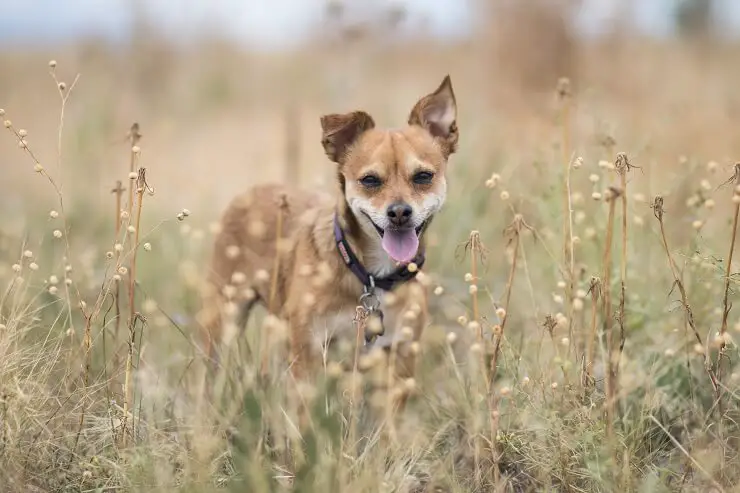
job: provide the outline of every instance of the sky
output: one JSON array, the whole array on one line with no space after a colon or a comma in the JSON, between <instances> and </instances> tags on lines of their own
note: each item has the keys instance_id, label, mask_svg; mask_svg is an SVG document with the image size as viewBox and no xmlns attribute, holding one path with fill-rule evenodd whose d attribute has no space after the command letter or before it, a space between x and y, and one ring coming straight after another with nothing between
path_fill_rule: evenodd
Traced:
<instances>
[{"instance_id":1,"label":"sky","mask_svg":"<svg viewBox=\"0 0 740 493\"><path fill-rule=\"evenodd\" d=\"M132 8L135 4L156 27L174 40L185 41L194 37L194 33L212 31L254 47L277 48L299 43L302 37L321 22L325 0L0 0L0 45L41 44L72 40L81 36L94 35L114 41L126 39L132 20ZM428 29L440 36L462 36L473 26L475 15L473 7L480 0L349 0L347 11L350 18L358 20L368 20L383 7L401 3L407 7L410 23L418 22L424 16ZM650 33L661 35L670 33L670 7L680 0L633 0L631 8L635 25ZM618 4L628 0L583 0L583 7L578 23L588 31L597 31L607 25ZM740 0L718 0L721 11L720 18L733 33L740 34Z\"/></svg>"}]
</instances>

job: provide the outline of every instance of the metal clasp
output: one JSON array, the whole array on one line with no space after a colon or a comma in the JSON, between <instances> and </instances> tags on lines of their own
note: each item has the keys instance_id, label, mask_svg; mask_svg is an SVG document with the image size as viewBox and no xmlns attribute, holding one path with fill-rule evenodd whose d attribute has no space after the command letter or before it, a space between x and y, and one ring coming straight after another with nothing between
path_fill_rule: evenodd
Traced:
<instances>
[{"instance_id":1,"label":"metal clasp","mask_svg":"<svg viewBox=\"0 0 740 493\"><path fill-rule=\"evenodd\" d=\"M372 344L376 340L378 336L384 334L383 319L383 314L380 308L380 300L377 295L375 289L375 281L373 276L369 276L370 284L365 286L363 294L359 298L360 306L357 307L358 312L362 311L362 318L364 325L365 346ZM380 325L380 333L376 330L369 330L371 325L368 320L372 317L378 317Z\"/></svg>"}]
</instances>

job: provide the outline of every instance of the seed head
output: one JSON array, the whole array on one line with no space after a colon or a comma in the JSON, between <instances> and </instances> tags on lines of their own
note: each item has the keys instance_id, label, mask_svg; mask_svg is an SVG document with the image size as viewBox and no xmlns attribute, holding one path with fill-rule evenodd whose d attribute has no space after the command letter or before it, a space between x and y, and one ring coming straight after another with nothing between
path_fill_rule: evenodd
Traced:
<instances>
[{"instance_id":1,"label":"seed head","mask_svg":"<svg viewBox=\"0 0 740 493\"><path fill-rule=\"evenodd\" d=\"M589 177L589 181L593 183L595 183L599 182L600 178L599 175L595 174L591 174Z\"/></svg>"},{"instance_id":2,"label":"seed head","mask_svg":"<svg viewBox=\"0 0 740 493\"><path fill-rule=\"evenodd\" d=\"M124 266L120 266L118 269L118 273L121 275L126 275L128 271L126 267Z\"/></svg>"},{"instance_id":3,"label":"seed head","mask_svg":"<svg viewBox=\"0 0 740 493\"><path fill-rule=\"evenodd\" d=\"M496 187L500 181L501 179L500 175L496 173L493 173L490 178L486 180L485 184L487 188L492 189Z\"/></svg>"},{"instance_id":4,"label":"seed head","mask_svg":"<svg viewBox=\"0 0 740 493\"><path fill-rule=\"evenodd\" d=\"M579 157L576 158L573 164L573 168L576 169L578 169L582 167L583 163L583 158L579 156Z\"/></svg>"},{"instance_id":5,"label":"seed head","mask_svg":"<svg viewBox=\"0 0 740 493\"><path fill-rule=\"evenodd\" d=\"M506 310L502 307L500 307L496 309L496 314L499 319L504 319L506 316Z\"/></svg>"},{"instance_id":6,"label":"seed head","mask_svg":"<svg viewBox=\"0 0 740 493\"><path fill-rule=\"evenodd\" d=\"M499 336L502 334L502 326L497 324L492 327L492 332L494 335Z\"/></svg>"},{"instance_id":7,"label":"seed head","mask_svg":"<svg viewBox=\"0 0 740 493\"><path fill-rule=\"evenodd\" d=\"M394 306L398 302L398 298L395 293L391 292L386 292L383 298L383 299L386 305L389 306ZM328 273L326 276L329 277Z\"/></svg>"},{"instance_id":8,"label":"seed head","mask_svg":"<svg viewBox=\"0 0 740 493\"><path fill-rule=\"evenodd\" d=\"M506 201L509 200L510 196L510 195L508 191L505 190L501 192L500 197L502 201Z\"/></svg>"},{"instance_id":9,"label":"seed head","mask_svg":"<svg viewBox=\"0 0 740 493\"><path fill-rule=\"evenodd\" d=\"M736 194L732 196L732 202L735 204L740 204L740 195Z\"/></svg>"},{"instance_id":10,"label":"seed head","mask_svg":"<svg viewBox=\"0 0 740 493\"><path fill-rule=\"evenodd\" d=\"M135 172L130 172L128 175L129 180L136 180L138 178L138 174Z\"/></svg>"},{"instance_id":11,"label":"seed head","mask_svg":"<svg viewBox=\"0 0 740 493\"><path fill-rule=\"evenodd\" d=\"M37 173L41 173L45 170L44 169L42 165L37 163L37 164L34 165L34 171Z\"/></svg>"},{"instance_id":12,"label":"seed head","mask_svg":"<svg viewBox=\"0 0 740 493\"><path fill-rule=\"evenodd\" d=\"M553 382L552 384L551 382L551 388L554 390L558 388L558 384L557 382Z\"/></svg>"},{"instance_id":13,"label":"seed head","mask_svg":"<svg viewBox=\"0 0 740 493\"><path fill-rule=\"evenodd\" d=\"M563 296L556 294L554 295L553 296L553 301L557 304L563 304L564 301Z\"/></svg>"},{"instance_id":14,"label":"seed head","mask_svg":"<svg viewBox=\"0 0 740 493\"><path fill-rule=\"evenodd\" d=\"M562 281L558 281L557 286L560 289L565 289L567 285L566 282L561 280Z\"/></svg>"},{"instance_id":15,"label":"seed head","mask_svg":"<svg viewBox=\"0 0 740 493\"><path fill-rule=\"evenodd\" d=\"M477 285L473 284L472 283L469 287L469 291L471 295L474 294L478 293L478 289Z\"/></svg>"},{"instance_id":16,"label":"seed head","mask_svg":"<svg viewBox=\"0 0 740 493\"><path fill-rule=\"evenodd\" d=\"M123 251L123 245L120 243L115 243L114 246L114 250L119 253Z\"/></svg>"},{"instance_id":17,"label":"seed head","mask_svg":"<svg viewBox=\"0 0 740 493\"><path fill-rule=\"evenodd\" d=\"M466 326L468 322L468 320L466 316L462 315L460 315L457 320L458 323L462 326Z\"/></svg>"},{"instance_id":18,"label":"seed head","mask_svg":"<svg viewBox=\"0 0 740 493\"><path fill-rule=\"evenodd\" d=\"M471 273L466 273L464 277L465 282L471 282L473 281L473 277Z\"/></svg>"},{"instance_id":19,"label":"seed head","mask_svg":"<svg viewBox=\"0 0 740 493\"><path fill-rule=\"evenodd\" d=\"M457 340L457 334L454 332L449 332L446 337L447 342L451 345L455 343Z\"/></svg>"},{"instance_id":20,"label":"seed head","mask_svg":"<svg viewBox=\"0 0 740 493\"><path fill-rule=\"evenodd\" d=\"M326 367L326 373L328 377L332 379L336 379L340 377L343 373L343 369L340 363L334 362L330 362Z\"/></svg>"},{"instance_id":21,"label":"seed head","mask_svg":"<svg viewBox=\"0 0 740 493\"><path fill-rule=\"evenodd\" d=\"M711 184L708 180L704 179L705 180L701 180L700 185L703 190L708 191L712 189L712 185Z\"/></svg>"},{"instance_id":22,"label":"seed head","mask_svg":"<svg viewBox=\"0 0 740 493\"><path fill-rule=\"evenodd\" d=\"M699 220L696 220L692 222L692 227L697 230L701 229L703 225L703 221Z\"/></svg>"},{"instance_id":23,"label":"seed head","mask_svg":"<svg viewBox=\"0 0 740 493\"><path fill-rule=\"evenodd\" d=\"M115 274L112 276L112 280L115 282L120 282L122 278L121 277L119 274Z\"/></svg>"},{"instance_id":24,"label":"seed head","mask_svg":"<svg viewBox=\"0 0 740 493\"><path fill-rule=\"evenodd\" d=\"M599 192L593 192L591 196L593 200L598 201L600 201L602 198L602 194Z\"/></svg>"},{"instance_id":25,"label":"seed head","mask_svg":"<svg viewBox=\"0 0 740 493\"><path fill-rule=\"evenodd\" d=\"M132 146L131 151L133 153L139 155L141 151L141 149L139 146L135 145L136 146Z\"/></svg>"},{"instance_id":26,"label":"seed head","mask_svg":"<svg viewBox=\"0 0 740 493\"><path fill-rule=\"evenodd\" d=\"M55 219L59 217L59 213L55 210L51 210L49 213L50 218Z\"/></svg>"},{"instance_id":27,"label":"seed head","mask_svg":"<svg viewBox=\"0 0 740 493\"><path fill-rule=\"evenodd\" d=\"M28 258L32 258L33 256L33 252L30 250L25 250L23 253L23 257Z\"/></svg>"},{"instance_id":28,"label":"seed head","mask_svg":"<svg viewBox=\"0 0 740 493\"><path fill-rule=\"evenodd\" d=\"M567 337L563 337L560 342L562 346L568 346L570 342L570 339Z\"/></svg>"},{"instance_id":29,"label":"seed head","mask_svg":"<svg viewBox=\"0 0 740 493\"><path fill-rule=\"evenodd\" d=\"M11 128L12 126L12 122L9 120L5 120L3 123L4 127L7 128Z\"/></svg>"},{"instance_id":30,"label":"seed head","mask_svg":"<svg viewBox=\"0 0 740 493\"><path fill-rule=\"evenodd\" d=\"M479 322L478 322L474 320L468 322L467 327L469 331L476 333L480 330L481 326Z\"/></svg>"},{"instance_id":31,"label":"seed head","mask_svg":"<svg viewBox=\"0 0 740 493\"><path fill-rule=\"evenodd\" d=\"M441 286L436 286L434 290L434 294L437 296L441 296L444 292L444 288Z\"/></svg>"},{"instance_id":32,"label":"seed head","mask_svg":"<svg viewBox=\"0 0 740 493\"><path fill-rule=\"evenodd\" d=\"M37 271L39 268L38 264L34 262L31 262L29 265L30 270L35 271Z\"/></svg>"},{"instance_id":33,"label":"seed head","mask_svg":"<svg viewBox=\"0 0 740 493\"><path fill-rule=\"evenodd\" d=\"M57 64L57 61L55 60L50 60L48 63L49 67L52 69L56 68Z\"/></svg>"},{"instance_id":34,"label":"seed head","mask_svg":"<svg viewBox=\"0 0 740 493\"><path fill-rule=\"evenodd\" d=\"M191 211L189 209L185 208L180 212L186 217L187 217L191 215Z\"/></svg>"},{"instance_id":35,"label":"seed head","mask_svg":"<svg viewBox=\"0 0 740 493\"><path fill-rule=\"evenodd\" d=\"M5 110L1 108L0 109L0 117L5 115Z\"/></svg>"},{"instance_id":36,"label":"seed head","mask_svg":"<svg viewBox=\"0 0 740 493\"><path fill-rule=\"evenodd\" d=\"M508 396L511 392L511 388L507 386L505 386L500 389L500 395L506 397L504 396Z\"/></svg>"},{"instance_id":37,"label":"seed head","mask_svg":"<svg viewBox=\"0 0 740 493\"><path fill-rule=\"evenodd\" d=\"M573 307L574 311L578 312L582 311L584 307L584 303L582 299L580 298L575 298L573 301Z\"/></svg>"},{"instance_id":38,"label":"seed head","mask_svg":"<svg viewBox=\"0 0 740 493\"><path fill-rule=\"evenodd\" d=\"M470 352L474 354L480 354L482 351L482 345L478 343L475 343L470 346Z\"/></svg>"},{"instance_id":39,"label":"seed head","mask_svg":"<svg viewBox=\"0 0 740 493\"><path fill-rule=\"evenodd\" d=\"M407 378L404 382L404 387L407 392L411 393L415 391L416 389L416 382L414 378Z\"/></svg>"},{"instance_id":40,"label":"seed head","mask_svg":"<svg viewBox=\"0 0 740 493\"><path fill-rule=\"evenodd\" d=\"M693 347L694 352L701 355L705 354L705 348L702 344L698 343L696 343Z\"/></svg>"},{"instance_id":41,"label":"seed head","mask_svg":"<svg viewBox=\"0 0 740 493\"><path fill-rule=\"evenodd\" d=\"M240 248L236 245L231 245L226 248L225 253L228 259L235 259L239 256L240 252Z\"/></svg>"},{"instance_id":42,"label":"seed head","mask_svg":"<svg viewBox=\"0 0 740 493\"><path fill-rule=\"evenodd\" d=\"M133 225L129 225L127 228L127 232L130 234L134 234L136 231L135 227Z\"/></svg>"},{"instance_id":43,"label":"seed head","mask_svg":"<svg viewBox=\"0 0 740 493\"><path fill-rule=\"evenodd\" d=\"M18 131L18 135L22 138L26 137L28 134L27 130L23 129L19 129Z\"/></svg>"},{"instance_id":44,"label":"seed head","mask_svg":"<svg viewBox=\"0 0 740 493\"><path fill-rule=\"evenodd\" d=\"M418 271L418 267L416 263L412 262L410 262L407 266L407 270L411 273L417 272Z\"/></svg>"},{"instance_id":45,"label":"seed head","mask_svg":"<svg viewBox=\"0 0 740 493\"><path fill-rule=\"evenodd\" d=\"M63 83L65 82L60 82L59 85L59 90L61 91L65 91L67 88L67 84Z\"/></svg>"},{"instance_id":46,"label":"seed head","mask_svg":"<svg viewBox=\"0 0 740 493\"><path fill-rule=\"evenodd\" d=\"M530 382L530 378L528 376L524 376L522 380L522 384L525 386L529 384Z\"/></svg>"},{"instance_id":47,"label":"seed head","mask_svg":"<svg viewBox=\"0 0 740 493\"><path fill-rule=\"evenodd\" d=\"M368 323L367 329L371 334L376 335L380 335L383 331L383 326L381 321L379 317L371 317Z\"/></svg>"},{"instance_id":48,"label":"seed head","mask_svg":"<svg viewBox=\"0 0 740 493\"><path fill-rule=\"evenodd\" d=\"M265 282L269 281L270 277L268 272L263 269L259 269L255 274L255 279L259 282Z\"/></svg>"},{"instance_id":49,"label":"seed head","mask_svg":"<svg viewBox=\"0 0 740 493\"><path fill-rule=\"evenodd\" d=\"M21 265L16 263L12 265L12 270L17 273L21 272L22 267L21 266Z\"/></svg>"},{"instance_id":50,"label":"seed head","mask_svg":"<svg viewBox=\"0 0 740 493\"><path fill-rule=\"evenodd\" d=\"M405 326L401 328L401 335L405 340L409 340L413 338L413 336L414 332L412 328L407 326Z\"/></svg>"},{"instance_id":51,"label":"seed head","mask_svg":"<svg viewBox=\"0 0 740 493\"><path fill-rule=\"evenodd\" d=\"M66 278L65 281L65 285L69 286L72 285L73 282L71 278Z\"/></svg>"},{"instance_id":52,"label":"seed head","mask_svg":"<svg viewBox=\"0 0 740 493\"><path fill-rule=\"evenodd\" d=\"M54 295L56 295L58 292L58 288L55 286L50 286L48 289L49 294Z\"/></svg>"},{"instance_id":53,"label":"seed head","mask_svg":"<svg viewBox=\"0 0 740 493\"><path fill-rule=\"evenodd\" d=\"M143 249L146 251L151 251L152 248L151 243L147 242L143 244Z\"/></svg>"},{"instance_id":54,"label":"seed head","mask_svg":"<svg viewBox=\"0 0 740 493\"><path fill-rule=\"evenodd\" d=\"M56 275L52 275L49 277L49 281L48 281L50 285L57 285L59 281L57 276Z\"/></svg>"}]
</instances>

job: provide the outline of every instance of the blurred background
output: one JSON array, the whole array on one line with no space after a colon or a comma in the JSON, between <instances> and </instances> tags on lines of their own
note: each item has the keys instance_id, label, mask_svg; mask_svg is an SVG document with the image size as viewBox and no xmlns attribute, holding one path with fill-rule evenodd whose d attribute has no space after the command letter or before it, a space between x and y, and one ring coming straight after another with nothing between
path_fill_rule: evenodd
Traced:
<instances>
[{"instance_id":1,"label":"blurred background","mask_svg":"<svg viewBox=\"0 0 740 493\"><path fill-rule=\"evenodd\" d=\"M740 64L740 3L733 0L351 0L196 1L192 0L28 0L0 5L0 105L17 128L27 129L29 146L44 163L56 162L60 99L48 72L48 60L57 60L57 77L69 85L80 74L66 107L62 146L68 199L82 207L110 205L109 187L127 173L128 147L125 134L133 121L142 125L142 161L158 194L151 202L175 211L187 206L212 220L233 195L253 183L287 178L303 184L327 184L334 174L319 145L319 115L364 108L382 125L400 126L416 99L435 88L444 75L450 73L458 97L462 140L457 160L479 187L492 170L525 175L532 162L553 160L557 130L555 90L559 77L569 77L576 100L572 146L582 156L595 159L600 138L609 133L623 150L648 158L668 175L683 173L673 164L689 157L699 160L730 159L740 151L740 134L733 130L740 104L736 83ZM0 195L8 229L22 230L28 209L54 203L12 138L0 138L0 182L15 184ZM652 183L661 183L662 175L651 175Z\"/></svg>"}]
</instances>

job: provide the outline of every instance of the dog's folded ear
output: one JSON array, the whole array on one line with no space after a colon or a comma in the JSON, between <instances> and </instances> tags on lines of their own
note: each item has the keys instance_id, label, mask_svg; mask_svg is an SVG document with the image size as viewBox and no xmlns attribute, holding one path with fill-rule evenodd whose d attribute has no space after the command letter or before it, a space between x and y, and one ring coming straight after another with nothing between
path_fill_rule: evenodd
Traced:
<instances>
[{"instance_id":1,"label":"dog's folded ear","mask_svg":"<svg viewBox=\"0 0 740 493\"><path fill-rule=\"evenodd\" d=\"M334 162L341 163L344 159L349 148L358 138L363 133L375 127L375 123L372 117L367 113L363 111L356 111L345 114L330 114L321 117L322 137L322 144L328 157Z\"/></svg>"},{"instance_id":2,"label":"dog's folded ear","mask_svg":"<svg viewBox=\"0 0 740 493\"><path fill-rule=\"evenodd\" d=\"M408 121L409 125L417 125L426 129L439 143L447 157L456 151L459 133L456 120L457 116L457 106L449 75L444 78L439 87L432 93L420 99L412 109Z\"/></svg>"}]
</instances>

